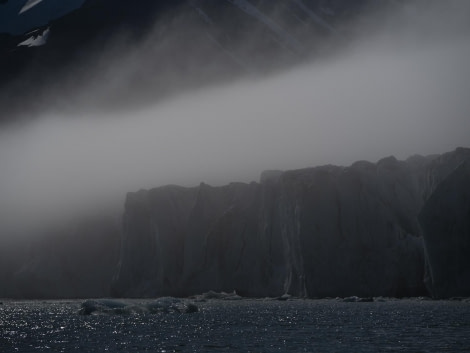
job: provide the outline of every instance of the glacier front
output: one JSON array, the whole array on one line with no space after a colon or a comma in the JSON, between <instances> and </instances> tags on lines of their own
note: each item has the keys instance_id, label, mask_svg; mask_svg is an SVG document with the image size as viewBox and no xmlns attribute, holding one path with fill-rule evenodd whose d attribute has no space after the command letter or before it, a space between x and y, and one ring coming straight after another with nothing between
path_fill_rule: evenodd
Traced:
<instances>
[{"instance_id":1,"label":"glacier front","mask_svg":"<svg viewBox=\"0 0 470 353\"><path fill-rule=\"evenodd\" d=\"M462 163L470 161L470 149L460 149L441 156L415 156L401 162L390 156L375 163L359 161L349 167L325 166L284 172L272 171L263 173L260 183L234 183L220 187L212 187L203 183L193 188L169 186L129 193L126 200L120 261L113 283L113 295L133 297L170 295L185 296L213 290L239 293L244 296L278 296L286 293L300 297L357 296L411 296L426 295L428 290L435 296L456 295L458 291L440 292L435 266L447 266L436 258L441 242L435 239L436 228L431 225L434 219L429 213L436 208L432 200L439 198L446 181L459 190L468 187L470 181L467 169L462 172ZM456 215L463 228L457 237L469 240L468 215ZM434 274L433 281L423 281L431 269ZM468 266L468 257L462 257L458 266ZM459 178L459 184L452 183L448 178ZM446 212L456 214L450 206Z\"/></svg>"}]
</instances>

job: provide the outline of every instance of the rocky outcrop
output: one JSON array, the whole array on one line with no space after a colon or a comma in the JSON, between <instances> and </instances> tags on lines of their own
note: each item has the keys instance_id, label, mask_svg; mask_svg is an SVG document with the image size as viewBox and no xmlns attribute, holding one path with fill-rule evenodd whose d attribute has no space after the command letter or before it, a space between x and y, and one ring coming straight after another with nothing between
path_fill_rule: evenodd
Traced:
<instances>
[{"instance_id":1,"label":"rocky outcrop","mask_svg":"<svg viewBox=\"0 0 470 353\"><path fill-rule=\"evenodd\" d=\"M235 183L221 187L213 187L203 184L193 188L170 186L128 194L125 208L123 237L120 264L114 280L114 295L123 296L190 295L210 290L232 292L249 296L278 296L285 293L308 297L343 296L410 296L427 294L423 281L426 269L429 279L427 285L432 294L440 297L467 293L468 274L469 184L468 164L461 163L470 160L469 149L458 149L442 156L422 157L416 156L401 162L390 156L375 164L361 161L347 167L326 166L285 172L271 171L263 173L260 183Z\"/></svg>"}]
</instances>

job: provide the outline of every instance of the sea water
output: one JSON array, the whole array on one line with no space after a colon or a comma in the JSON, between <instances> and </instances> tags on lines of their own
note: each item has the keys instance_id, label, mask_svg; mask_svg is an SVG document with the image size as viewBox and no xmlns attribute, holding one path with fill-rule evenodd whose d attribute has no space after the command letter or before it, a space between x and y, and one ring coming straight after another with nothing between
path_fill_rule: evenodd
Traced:
<instances>
[{"instance_id":1,"label":"sea water","mask_svg":"<svg viewBox=\"0 0 470 353\"><path fill-rule=\"evenodd\" d=\"M99 308L88 315L80 315L84 300L60 301L3 301L0 305L0 352L116 352L120 351L157 352L470 352L470 302L465 300L455 301L437 301L413 299L396 300L384 299L367 302L346 302L337 299L323 300L305 300L299 299L283 301L267 299L262 300L243 299L239 300L209 300L193 302L197 309L187 314L181 305L174 310L149 310L145 308L155 307L151 300L126 300L114 307L121 310L103 310Z\"/></svg>"}]
</instances>

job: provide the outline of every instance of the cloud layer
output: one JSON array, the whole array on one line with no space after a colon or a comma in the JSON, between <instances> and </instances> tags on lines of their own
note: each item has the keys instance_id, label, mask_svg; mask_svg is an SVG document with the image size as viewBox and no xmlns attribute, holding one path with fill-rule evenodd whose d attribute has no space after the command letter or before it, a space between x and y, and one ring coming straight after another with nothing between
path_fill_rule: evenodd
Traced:
<instances>
[{"instance_id":1,"label":"cloud layer","mask_svg":"<svg viewBox=\"0 0 470 353\"><path fill-rule=\"evenodd\" d=\"M410 7L399 17L389 18L386 24L373 32L366 26L357 31L363 35L333 57L321 59L262 79L248 78L186 93L163 102L120 114L80 113L75 116L65 116L59 112L46 114L25 125L0 130L0 216L4 235L21 225L33 226L47 224L60 219L71 219L82 213L92 213L113 205L113 210L120 210L126 192L168 184L195 185L202 181L212 184L257 180L260 172L266 169L291 169L330 163L347 165L359 159L375 160L392 154L399 158L405 158L415 153L426 154L445 152L459 146L468 146L470 133L470 84L468 27L458 18L470 7L461 1L450 1L447 7L438 6L433 8Z\"/></svg>"}]
</instances>

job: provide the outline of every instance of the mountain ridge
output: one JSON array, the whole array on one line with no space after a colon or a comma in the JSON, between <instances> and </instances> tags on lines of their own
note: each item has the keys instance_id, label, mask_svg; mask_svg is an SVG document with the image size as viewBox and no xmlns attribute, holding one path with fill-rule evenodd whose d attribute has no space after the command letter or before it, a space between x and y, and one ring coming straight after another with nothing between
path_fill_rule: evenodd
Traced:
<instances>
[{"instance_id":1,"label":"mountain ridge","mask_svg":"<svg viewBox=\"0 0 470 353\"><path fill-rule=\"evenodd\" d=\"M374 1L362 0L353 4L346 1L329 0L249 1L180 0L176 1L141 1L137 7L127 1L87 0L81 6L61 16L41 22L19 35L0 33L0 87L6 88L0 98L0 103L8 114L3 114L1 119L14 119L18 112L25 109L24 101L30 101L31 109L47 109L47 95L55 95L54 87L60 87L60 94L64 100L74 101L77 90L94 82L107 70L106 62L124 61L128 58L135 59L134 50L142 51L139 60L124 79L122 87L130 86L141 96L147 96L144 101L149 102L198 83L207 83L225 76L237 76L249 73L260 73L287 66L322 52L323 43L330 37L335 35L333 29L358 17ZM117 92L106 92L99 104L109 109L115 105L122 106L132 104L128 90L122 88ZM29 11L41 7L44 1ZM166 77L167 72L173 72L172 77ZM104 67L98 66L103 61Z\"/></svg>"}]
</instances>

